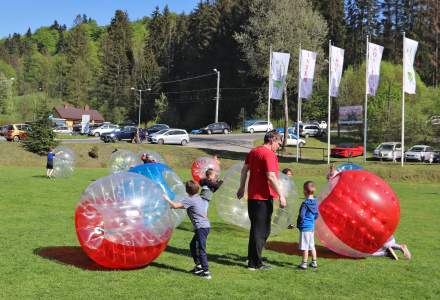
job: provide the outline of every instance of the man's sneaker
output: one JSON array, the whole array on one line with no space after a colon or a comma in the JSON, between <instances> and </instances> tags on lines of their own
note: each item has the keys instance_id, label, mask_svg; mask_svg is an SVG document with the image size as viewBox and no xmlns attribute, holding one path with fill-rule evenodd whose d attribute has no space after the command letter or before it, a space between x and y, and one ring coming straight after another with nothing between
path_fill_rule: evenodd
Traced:
<instances>
[{"instance_id":1,"label":"man's sneaker","mask_svg":"<svg viewBox=\"0 0 440 300\"><path fill-rule=\"evenodd\" d=\"M191 271L190 269L190 273L197 275L201 273L202 272L203 272L202 266L200 265L196 265Z\"/></svg>"},{"instance_id":2,"label":"man's sneaker","mask_svg":"<svg viewBox=\"0 0 440 300\"><path fill-rule=\"evenodd\" d=\"M272 268L272 266L268 265L262 265L259 267L248 267L248 270L252 271L261 270L271 270Z\"/></svg>"},{"instance_id":3,"label":"man's sneaker","mask_svg":"<svg viewBox=\"0 0 440 300\"><path fill-rule=\"evenodd\" d=\"M302 262L302 263L298 265L298 268L302 270L306 270L307 268L307 262Z\"/></svg>"},{"instance_id":4,"label":"man's sneaker","mask_svg":"<svg viewBox=\"0 0 440 300\"><path fill-rule=\"evenodd\" d=\"M309 265L309 267L316 269L318 268L318 266L316 260L312 260L312 261Z\"/></svg>"},{"instance_id":5,"label":"man's sneaker","mask_svg":"<svg viewBox=\"0 0 440 300\"><path fill-rule=\"evenodd\" d=\"M212 277L211 273L209 271L205 271L201 270L203 271L201 272L197 275L204 279L210 280Z\"/></svg>"}]
</instances>

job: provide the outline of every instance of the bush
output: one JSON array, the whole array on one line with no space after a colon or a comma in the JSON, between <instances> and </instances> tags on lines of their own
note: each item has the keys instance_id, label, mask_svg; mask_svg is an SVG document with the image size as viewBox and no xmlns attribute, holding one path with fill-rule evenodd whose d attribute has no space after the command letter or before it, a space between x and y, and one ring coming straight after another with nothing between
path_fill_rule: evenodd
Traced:
<instances>
[{"instance_id":1,"label":"bush","mask_svg":"<svg viewBox=\"0 0 440 300\"><path fill-rule=\"evenodd\" d=\"M88 154L91 158L98 159L99 157L98 152L98 148L97 146L93 146L88 153Z\"/></svg>"}]
</instances>

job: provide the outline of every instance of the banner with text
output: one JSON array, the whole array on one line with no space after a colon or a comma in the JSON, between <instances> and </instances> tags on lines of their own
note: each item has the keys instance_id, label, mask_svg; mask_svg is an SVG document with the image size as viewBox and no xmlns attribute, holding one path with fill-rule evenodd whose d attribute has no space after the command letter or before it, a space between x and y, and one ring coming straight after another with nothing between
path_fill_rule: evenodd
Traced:
<instances>
[{"instance_id":1,"label":"banner with text","mask_svg":"<svg viewBox=\"0 0 440 300\"><path fill-rule=\"evenodd\" d=\"M370 96L375 96L379 85L380 72L380 68L381 60L384 48L382 46L372 43L368 43L368 67L367 74L368 72L367 89L367 94L372 95Z\"/></svg>"},{"instance_id":2,"label":"banner with text","mask_svg":"<svg viewBox=\"0 0 440 300\"><path fill-rule=\"evenodd\" d=\"M300 69L300 86L299 97L302 98L307 99L311 96L313 88L313 82L315 66L317 53L306 50L301 50Z\"/></svg>"},{"instance_id":3,"label":"banner with text","mask_svg":"<svg viewBox=\"0 0 440 300\"><path fill-rule=\"evenodd\" d=\"M270 83L271 99L281 100L282 98L288 72L288 67L290 58L290 54L288 53L273 52L272 55L271 70Z\"/></svg>"},{"instance_id":4,"label":"banner with text","mask_svg":"<svg viewBox=\"0 0 440 300\"><path fill-rule=\"evenodd\" d=\"M339 89L340 83L342 76L344 56L344 49L339 48L334 46L331 46L331 53L330 62L331 66L330 75L330 96L333 97L337 97L339 94Z\"/></svg>"}]
</instances>

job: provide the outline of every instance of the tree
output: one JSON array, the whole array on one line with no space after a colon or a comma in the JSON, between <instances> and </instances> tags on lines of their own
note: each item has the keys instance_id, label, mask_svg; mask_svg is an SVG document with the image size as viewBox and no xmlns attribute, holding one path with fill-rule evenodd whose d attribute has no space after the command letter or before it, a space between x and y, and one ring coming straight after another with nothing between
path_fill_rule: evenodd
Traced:
<instances>
[{"instance_id":1,"label":"tree","mask_svg":"<svg viewBox=\"0 0 440 300\"><path fill-rule=\"evenodd\" d=\"M161 93L159 97L154 100L154 107L156 116L155 117L155 122L157 123L161 118L166 110L167 110L168 104L167 98L165 94L163 93Z\"/></svg>"},{"instance_id":2,"label":"tree","mask_svg":"<svg viewBox=\"0 0 440 300\"><path fill-rule=\"evenodd\" d=\"M99 82L99 89L98 100L101 105L107 104L110 111L118 107L127 107L127 103L132 105L134 96L130 89L132 85L132 75L134 60L132 45L132 30L129 24L128 16L125 12L118 10L113 18L102 43L101 50L101 74ZM113 119L113 115L107 115L106 118ZM125 109L125 113L129 111Z\"/></svg>"},{"instance_id":3,"label":"tree","mask_svg":"<svg viewBox=\"0 0 440 300\"><path fill-rule=\"evenodd\" d=\"M56 136L52 129L52 121L48 118L51 112L46 101L41 101L38 107L37 114L37 118L36 122L32 124L32 128L29 132L28 136L24 144L25 147L28 151L42 155L46 153L51 147L55 147L58 143L55 139Z\"/></svg>"},{"instance_id":4,"label":"tree","mask_svg":"<svg viewBox=\"0 0 440 300\"><path fill-rule=\"evenodd\" d=\"M314 8L320 12L327 22L328 26L328 39L332 40L333 44L337 45L339 47L343 47L345 43L346 36L346 31L344 11L344 1L338 0L331 0L325 1L317 0L313 0Z\"/></svg>"},{"instance_id":5,"label":"tree","mask_svg":"<svg viewBox=\"0 0 440 300\"><path fill-rule=\"evenodd\" d=\"M9 77L8 79L0 70L0 114L7 114L11 113L11 107L12 87L12 82Z\"/></svg>"}]
</instances>

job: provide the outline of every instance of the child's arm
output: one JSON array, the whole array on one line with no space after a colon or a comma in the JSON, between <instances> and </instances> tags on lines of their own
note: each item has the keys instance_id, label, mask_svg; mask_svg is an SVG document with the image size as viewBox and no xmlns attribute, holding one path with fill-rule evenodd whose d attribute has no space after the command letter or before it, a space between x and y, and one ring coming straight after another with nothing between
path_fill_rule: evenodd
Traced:
<instances>
[{"instance_id":1,"label":"child's arm","mask_svg":"<svg viewBox=\"0 0 440 300\"><path fill-rule=\"evenodd\" d=\"M220 187L223 183L223 180L217 180L217 181L211 184L211 189L214 191L212 192L216 192Z\"/></svg>"},{"instance_id":2,"label":"child's arm","mask_svg":"<svg viewBox=\"0 0 440 300\"><path fill-rule=\"evenodd\" d=\"M176 209L182 209L184 208L183 204L171 201L168 196L164 194L163 197L164 200L167 201L171 208Z\"/></svg>"}]
</instances>

